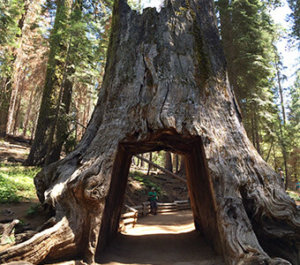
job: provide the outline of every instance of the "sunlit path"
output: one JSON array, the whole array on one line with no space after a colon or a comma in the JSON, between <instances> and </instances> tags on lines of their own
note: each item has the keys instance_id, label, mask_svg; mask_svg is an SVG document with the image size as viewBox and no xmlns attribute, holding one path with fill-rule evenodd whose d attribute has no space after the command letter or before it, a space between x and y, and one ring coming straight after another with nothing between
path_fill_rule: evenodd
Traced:
<instances>
[{"instance_id":1,"label":"sunlit path","mask_svg":"<svg viewBox=\"0 0 300 265\"><path fill-rule=\"evenodd\" d=\"M97 262L104 265L131 264L146 264L177 265L223 265L224 263L221 257L217 256L207 243L203 239L200 234L195 231L194 228L191 211L181 211L183 212L171 213L154 216L149 216L144 218L140 218L138 224L132 229L128 229L126 233L120 234L106 250L101 257L98 258Z\"/></svg>"}]
</instances>

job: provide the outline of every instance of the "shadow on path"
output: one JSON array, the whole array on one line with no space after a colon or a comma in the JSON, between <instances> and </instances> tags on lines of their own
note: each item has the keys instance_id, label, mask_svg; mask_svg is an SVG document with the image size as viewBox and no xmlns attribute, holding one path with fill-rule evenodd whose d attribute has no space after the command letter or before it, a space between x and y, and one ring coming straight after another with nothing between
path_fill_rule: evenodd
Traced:
<instances>
[{"instance_id":1,"label":"shadow on path","mask_svg":"<svg viewBox=\"0 0 300 265\"><path fill-rule=\"evenodd\" d=\"M110 246L109 245L99 258L98 256L97 262L104 265L130 264L175 265L224 265L223 259L215 253L198 232L195 232L192 217L192 213L189 211L153 216L141 218L135 228L130 229L124 234L119 234Z\"/></svg>"}]
</instances>

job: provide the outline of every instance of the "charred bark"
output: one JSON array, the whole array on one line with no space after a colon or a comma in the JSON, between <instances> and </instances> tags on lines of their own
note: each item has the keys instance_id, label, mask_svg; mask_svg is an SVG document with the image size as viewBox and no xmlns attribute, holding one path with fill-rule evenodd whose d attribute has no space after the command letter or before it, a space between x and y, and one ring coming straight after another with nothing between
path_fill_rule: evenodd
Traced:
<instances>
[{"instance_id":1,"label":"charred bark","mask_svg":"<svg viewBox=\"0 0 300 265\"><path fill-rule=\"evenodd\" d=\"M113 23L105 75L98 102L85 134L77 148L64 159L46 167L34 178L40 200L56 209L57 224L37 234L31 239L0 254L0 262L23 259L33 263L49 260L78 256L89 264L93 263L94 259L118 231L119 221L132 156L141 153L162 150L183 155L186 163L187 180L196 229L202 232L218 253L222 254L227 264L300 264L299 253L300 225L299 212L293 200L288 197L281 185L279 177L261 158L247 137L234 101L234 97L228 83L224 58L214 18L213 2L205 0L169 1L159 14L155 9L147 8L141 15L131 10L123 0L116 1L114 6ZM278 251L278 245L284 246Z\"/></svg>"}]
</instances>

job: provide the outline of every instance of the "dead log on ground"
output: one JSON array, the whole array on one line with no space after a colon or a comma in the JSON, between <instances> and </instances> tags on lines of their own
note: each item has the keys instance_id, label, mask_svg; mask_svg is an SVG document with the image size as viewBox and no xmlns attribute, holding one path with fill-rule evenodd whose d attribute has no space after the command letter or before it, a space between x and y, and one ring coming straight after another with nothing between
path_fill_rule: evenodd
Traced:
<instances>
[{"instance_id":1,"label":"dead log on ground","mask_svg":"<svg viewBox=\"0 0 300 265\"><path fill-rule=\"evenodd\" d=\"M170 176L179 180L182 182L187 183L186 179L183 178L162 167L147 159L139 155L136 155L136 157L146 162L154 167L158 168L159 169L163 172Z\"/></svg>"}]
</instances>

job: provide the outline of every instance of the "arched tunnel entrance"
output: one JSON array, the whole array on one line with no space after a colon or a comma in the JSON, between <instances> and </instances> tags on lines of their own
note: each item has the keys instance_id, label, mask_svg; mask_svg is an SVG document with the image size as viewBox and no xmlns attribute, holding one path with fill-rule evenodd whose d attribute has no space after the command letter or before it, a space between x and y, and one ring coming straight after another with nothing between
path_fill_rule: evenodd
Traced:
<instances>
[{"instance_id":1,"label":"arched tunnel entrance","mask_svg":"<svg viewBox=\"0 0 300 265\"><path fill-rule=\"evenodd\" d=\"M165 131L151 135L146 141L128 140L119 144L118 151L114 163L109 193L107 197L99 239L97 253L101 253L107 244L111 242L118 232L119 224L126 188L132 156L143 153L163 150L179 154L184 156L186 169L188 191L192 210L195 227L212 246L217 253L222 254L216 216L216 205L213 193L213 185L209 174L202 141L199 136L186 136L180 135L171 131Z\"/></svg>"}]
</instances>

